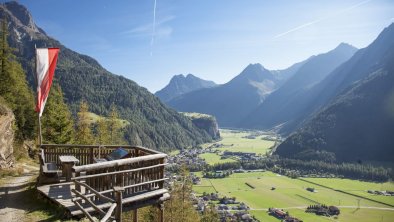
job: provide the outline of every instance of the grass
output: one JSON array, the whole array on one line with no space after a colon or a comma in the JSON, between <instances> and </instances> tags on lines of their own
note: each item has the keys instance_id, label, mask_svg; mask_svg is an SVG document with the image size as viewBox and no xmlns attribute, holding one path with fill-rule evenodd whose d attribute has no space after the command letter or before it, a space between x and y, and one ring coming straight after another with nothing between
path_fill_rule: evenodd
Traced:
<instances>
[{"instance_id":1,"label":"grass","mask_svg":"<svg viewBox=\"0 0 394 222\"><path fill-rule=\"evenodd\" d=\"M197 185L193 186L193 190L198 194L205 192L217 192L222 196L236 197L240 201L245 203L254 210L250 212L262 221L278 221L277 219L268 215L265 209L270 207L287 208L301 207L303 209L288 209L291 215L297 216L305 221L329 221L332 219L311 214L304 213L304 207L313 204L320 203L329 205L352 206L356 206L359 198L331 190L316 186L318 193L313 193L306 190L307 187L311 187L311 184L297 179L292 179L284 176L280 176L271 172L251 172L249 173L236 173L231 175L227 178L217 179L207 179L203 178L201 185ZM339 221L375 221L383 216L383 221L387 220L394 215L394 211L366 209L341 209L342 213L339 217ZM361 206L370 207L388 207L384 205L363 199L359 202ZM246 182L254 186L255 190L245 184ZM270 190L274 186L277 190ZM332 179L334 184L337 179ZM365 220L359 219L365 217ZM330 184L330 181L325 182Z\"/></svg>"},{"instance_id":2,"label":"grass","mask_svg":"<svg viewBox=\"0 0 394 222\"><path fill-rule=\"evenodd\" d=\"M390 196L386 196L371 194L366 191L371 190L385 190L394 191L394 183L392 182L380 183L346 179L334 178L305 178L305 180L313 182L319 184L335 189L346 191L346 192L369 198L375 200L394 205L394 197Z\"/></svg>"},{"instance_id":3,"label":"grass","mask_svg":"<svg viewBox=\"0 0 394 222\"><path fill-rule=\"evenodd\" d=\"M100 117L101 116L91 112L88 112L88 115L90 124L95 123L97 122ZM124 127L130 124L131 123L126 120L122 119L118 119L118 121L122 128L123 127ZM106 117L102 117L107 120L109 119Z\"/></svg>"},{"instance_id":4,"label":"grass","mask_svg":"<svg viewBox=\"0 0 394 222\"><path fill-rule=\"evenodd\" d=\"M219 131L223 139L217 143L224 144L224 147L216 148L221 151L242 152L249 152L259 154L264 154L276 143L273 141L266 140L262 139L267 135L262 135L258 136L254 139L242 138L249 135L254 132L240 132L229 130L223 130L223 129Z\"/></svg>"},{"instance_id":5,"label":"grass","mask_svg":"<svg viewBox=\"0 0 394 222\"><path fill-rule=\"evenodd\" d=\"M236 160L227 158L228 159L221 159L221 156L217 155L219 154L211 153L204 153L199 155L199 157L203 158L209 165L212 165L220 163L232 162L236 162Z\"/></svg>"}]
</instances>

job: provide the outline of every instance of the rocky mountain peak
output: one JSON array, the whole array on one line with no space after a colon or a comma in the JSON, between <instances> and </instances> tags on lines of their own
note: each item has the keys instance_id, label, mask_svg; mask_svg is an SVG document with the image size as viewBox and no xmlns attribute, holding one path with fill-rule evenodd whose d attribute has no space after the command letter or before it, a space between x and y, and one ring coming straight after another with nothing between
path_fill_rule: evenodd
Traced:
<instances>
[{"instance_id":1,"label":"rocky mountain peak","mask_svg":"<svg viewBox=\"0 0 394 222\"><path fill-rule=\"evenodd\" d=\"M31 15L27 8L15 1L11 1L3 4L2 3L0 7L5 11L11 16L11 20L17 20L13 22L17 22L18 26L23 26L35 32L40 32Z\"/></svg>"}]
</instances>

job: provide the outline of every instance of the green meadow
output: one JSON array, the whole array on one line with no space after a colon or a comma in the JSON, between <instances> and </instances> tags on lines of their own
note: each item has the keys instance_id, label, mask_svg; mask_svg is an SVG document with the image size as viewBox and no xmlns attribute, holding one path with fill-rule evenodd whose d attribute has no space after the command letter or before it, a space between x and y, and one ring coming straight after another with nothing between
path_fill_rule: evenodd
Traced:
<instances>
[{"instance_id":1,"label":"green meadow","mask_svg":"<svg viewBox=\"0 0 394 222\"><path fill-rule=\"evenodd\" d=\"M218 192L221 196L236 197L238 201L246 203L251 209L251 213L262 221L280 221L268 215L266 211L268 207L273 207L282 208L290 212L290 214L306 221L359 221L361 217L365 221L390 221L390 218L394 218L394 207L390 210L374 209L377 208L389 208L386 206L375 202L362 199L360 201L361 209L357 209L359 198L329 189L311 185L310 183L278 175L271 172L252 172L248 173L236 173L227 178L219 179L202 179L202 183L193 187L194 191L198 194L205 192ZM342 214L336 219L318 216L304 212L305 208L309 205L319 203L328 205L345 206L350 207L342 209L340 206ZM315 187L317 192L313 193L306 190L307 187ZM254 189L247 185L246 182L255 187ZM272 186L277 189L271 190Z\"/></svg>"},{"instance_id":2,"label":"green meadow","mask_svg":"<svg viewBox=\"0 0 394 222\"><path fill-rule=\"evenodd\" d=\"M394 183L392 182L380 183L346 179L334 178L305 178L305 180L309 181L326 186L331 188L340 190L357 195L389 204L394 205L394 196L386 196L371 194L366 191L371 190L378 190L380 191L385 190L394 191Z\"/></svg>"},{"instance_id":3,"label":"green meadow","mask_svg":"<svg viewBox=\"0 0 394 222\"><path fill-rule=\"evenodd\" d=\"M220 158L222 157L215 153L202 153L204 154L200 154L199 157L203 158L208 164L212 165L220 163L232 162L236 162L236 160L228 158L224 159L222 159Z\"/></svg>"},{"instance_id":4,"label":"green meadow","mask_svg":"<svg viewBox=\"0 0 394 222\"><path fill-rule=\"evenodd\" d=\"M260 135L253 139L243 138L254 132L250 131L241 132L230 130L225 130L221 129L220 132L222 140L217 143L223 144L223 147L215 148L220 151L243 152L249 152L259 154L265 154L276 142L268 140L262 139L268 135ZM206 144L205 147L206 147L212 144Z\"/></svg>"}]
</instances>

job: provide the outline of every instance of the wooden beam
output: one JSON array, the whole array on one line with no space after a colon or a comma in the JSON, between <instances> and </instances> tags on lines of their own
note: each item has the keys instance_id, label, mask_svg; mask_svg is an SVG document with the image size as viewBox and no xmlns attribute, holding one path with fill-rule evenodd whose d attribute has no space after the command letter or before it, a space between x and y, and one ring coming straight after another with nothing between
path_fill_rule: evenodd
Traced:
<instances>
[{"instance_id":1,"label":"wooden beam","mask_svg":"<svg viewBox=\"0 0 394 222\"><path fill-rule=\"evenodd\" d=\"M153 155L148 155L144 156L131 158L116 160L91 164L79 166L74 166L73 168L73 172L77 172L88 171L97 170L112 167L116 167L141 162L165 158L167 157L167 154L151 154Z\"/></svg>"},{"instance_id":2,"label":"wooden beam","mask_svg":"<svg viewBox=\"0 0 394 222\"><path fill-rule=\"evenodd\" d=\"M138 222L138 209L134 209L133 214L133 222Z\"/></svg>"},{"instance_id":3,"label":"wooden beam","mask_svg":"<svg viewBox=\"0 0 394 222\"><path fill-rule=\"evenodd\" d=\"M70 190L77 195L77 196L81 198L87 202L97 211L101 214L106 215L106 214L103 210L96 206L97 205L93 203L90 199L86 197L82 194L76 190L74 189Z\"/></svg>"},{"instance_id":4,"label":"wooden beam","mask_svg":"<svg viewBox=\"0 0 394 222\"><path fill-rule=\"evenodd\" d=\"M150 169L154 168L161 167L168 165L169 164L158 164L156 165L145 167L133 169L128 170L116 171L106 173L96 174L81 176L77 176L71 179L74 180L78 180L90 178L104 176L118 174L134 172L142 170ZM80 172L76 172L79 174L80 174Z\"/></svg>"},{"instance_id":5,"label":"wooden beam","mask_svg":"<svg viewBox=\"0 0 394 222\"><path fill-rule=\"evenodd\" d=\"M106 214L105 215L100 221L101 222L106 222L111 216L113 212L117 206L117 203L113 203Z\"/></svg>"},{"instance_id":6,"label":"wooden beam","mask_svg":"<svg viewBox=\"0 0 394 222\"><path fill-rule=\"evenodd\" d=\"M110 198L105 196L101 193L97 191L88 185L84 183L78 181L74 181L74 183L79 184L81 186L83 186L88 189L100 198L105 199L108 201L112 202L116 202L114 200ZM80 199L76 198L75 201L79 200ZM86 198L89 195L85 195Z\"/></svg>"},{"instance_id":7,"label":"wooden beam","mask_svg":"<svg viewBox=\"0 0 394 222\"><path fill-rule=\"evenodd\" d=\"M114 187L113 190L115 193L115 198L117 206L116 208L115 215L115 219L117 222L121 222L122 220L122 209L123 205L122 201L122 195L124 191L124 188L122 187Z\"/></svg>"},{"instance_id":8,"label":"wooden beam","mask_svg":"<svg viewBox=\"0 0 394 222\"><path fill-rule=\"evenodd\" d=\"M86 211L78 202L74 202L77 207L84 213L84 215L88 217L88 218L91 222L95 222L94 218L89 214L90 213Z\"/></svg>"}]
</instances>

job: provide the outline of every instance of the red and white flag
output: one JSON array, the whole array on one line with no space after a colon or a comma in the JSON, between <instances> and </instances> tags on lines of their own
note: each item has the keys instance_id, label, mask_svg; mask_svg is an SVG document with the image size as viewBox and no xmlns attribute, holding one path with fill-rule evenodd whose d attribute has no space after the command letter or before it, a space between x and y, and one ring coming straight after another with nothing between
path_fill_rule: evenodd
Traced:
<instances>
[{"instance_id":1,"label":"red and white flag","mask_svg":"<svg viewBox=\"0 0 394 222\"><path fill-rule=\"evenodd\" d=\"M39 112L39 116L41 117L45 106L52 82L56 65L57 60L58 58L59 48L36 48L36 61L37 95L37 99L36 112Z\"/></svg>"}]
</instances>

